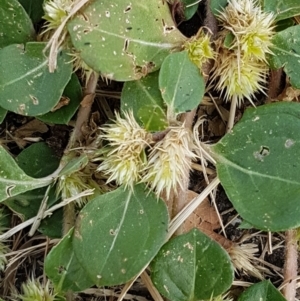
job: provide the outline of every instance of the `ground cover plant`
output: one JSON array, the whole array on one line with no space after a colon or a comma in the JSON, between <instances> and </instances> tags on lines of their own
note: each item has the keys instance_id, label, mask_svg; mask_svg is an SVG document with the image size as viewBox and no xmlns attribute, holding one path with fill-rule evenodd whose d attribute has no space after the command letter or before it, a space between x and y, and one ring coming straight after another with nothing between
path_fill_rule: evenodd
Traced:
<instances>
[{"instance_id":1,"label":"ground cover plant","mask_svg":"<svg viewBox=\"0 0 300 301\"><path fill-rule=\"evenodd\" d=\"M1 300L98 300L110 297L117 300L136 298L173 301L212 300L265 301L298 300L298 265L297 260L300 218L299 196L300 192L299 160L300 148L300 107L298 100L300 85L300 4L295 0L226 0L222 1L168 0L127 1L121 0L2 0L0 4L0 215L0 242ZM266 259L277 250L281 251L280 267Z\"/></svg>"}]
</instances>

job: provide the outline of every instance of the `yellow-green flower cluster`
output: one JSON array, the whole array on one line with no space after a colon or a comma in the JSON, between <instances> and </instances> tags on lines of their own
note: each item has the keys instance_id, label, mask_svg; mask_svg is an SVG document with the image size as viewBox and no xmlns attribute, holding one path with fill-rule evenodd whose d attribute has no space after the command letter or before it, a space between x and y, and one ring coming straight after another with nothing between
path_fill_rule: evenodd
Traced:
<instances>
[{"instance_id":1,"label":"yellow-green flower cluster","mask_svg":"<svg viewBox=\"0 0 300 301\"><path fill-rule=\"evenodd\" d=\"M188 178L191 165L191 161L197 156L191 151L192 145L191 136L188 129L184 125L176 127L171 127L164 139L158 142L152 149L149 156L149 161L145 169L145 175L142 181L146 183L159 195L165 190L167 198L170 196L171 190L177 193L178 186L183 187L184 180Z\"/></svg>"},{"instance_id":2,"label":"yellow-green flower cluster","mask_svg":"<svg viewBox=\"0 0 300 301\"><path fill-rule=\"evenodd\" d=\"M132 188L133 184L137 182L141 179L141 171L145 168L144 152L145 148L151 141L151 135L137 123L133 115L132 111L124 113L124 119L117 112L115 123L109 124L101 129L104 133L101 137L108 141L109 145L105 150L105 158L101 165L96 169L99 171L104 171L108 176L109 174L108 182L115 181L119 185L123 184Z\"/></svg>"},{"instance_id":3,"label":"yellow-green flower cluster","mask_svg":"<svg viewBox=\"0 0 300 301\"><path fill-rule=\"evenodd\" d=\"M159 196L164 190L168 198L172 189L176 193L178 188L188 176L191 164L191 160L195 158L195 154L191 150L193 146L190 132L182 125L175 127L170 127L164 138L155 144L152 140L152 135L138 125L135 120L132 112L124 113L124 120L118 113L115 123L106 126L101 129L105 132L102 136L109 144L105 147L105 151L102 162L99 166L98 171L103 171L109 175L108 182L114 181L118 184L127 187L132 188L135 183L142 182L146 183ZM149 155L147 159L145 148L147 148Z\"/></svg>"},{"instance_id":4,"label":"yellow-green flower cluster","mask_svg":"<svg viewBox=\"0 0 300 301\"><path fill-rule=\"evenodd\" d=\"M59 178L59 182L58 187L56 192L61 194L62 199L65 199L73 197L81 193L85 190L91 189L95 189L97 192L101 192L99 186L92 178L92 172L86 173L83 171L77 171L69 175L64 175ZM75 201L79 207L83 207L88 201L91 197L89 194L88 196L77 198ZM94 192L93 196L96 194Z\"/></svg>"},{"instance_id":5,"label":"yellow-green flower cluster","mask_svg":"<svg viewBox=\"0 0 300 301\"><path fill-rule=\"evenodd\" d=\"M210 59L214 59L215 57L215 53L211 45L210 36L202 31L201 31L198 36L194 37L185 43L184 47L187 51L190 59L199 69L202 69L202 65L208 61Z\"/></svg>"},{"instance_id":6,"label":"yellow-green flower cluster","mask_svg":"<svg viewBox=\"0 0 300 301\"><path fill-rule=\"evenodd\" d=\"M59 27L67 16L68 16L72 8L74 0L46 0L44 4L44 10L45 14L43 17L47 22L46 27L46 31L55 29Z\"/></svg>"},{"instance_id":7,"label":"yellow-green flower cluster","mask_svg":"<svg viewBox=\"0 0 300 301\"><path fill-rule=\"evenodd\" d=\"M49 286L49 282L46 283L46 285L43 285L36 280L32 279L29 279L26 283L22 284L22 294L15 296L19 299L17 300L28 301L53 301L57 299L56 296L52 291Z\"/></svg>"},{"instance_id":8,"label":"yellow-green flower cluster","mask_svg":"<svg viewBox=\"0 0 300 301\"><path fill-rule=\"evenodd\" d=\"M244 97L250 101L255 92L259 91L263 92L267 72L268 68L267 64L266 55L271 52L270 48L272 45L272 38L274 34L274 14L263 12L259 4L256 0L230 0L226 8L220 13L218 17L224 30L222 33L222 45L219 45L219 53L215 67L213 77L217 82L216 88L224 93L226 100L230 99L236 95L240 104ZM225 38L232 36L231 44L226 46L223 45Z\"/></svg>"}]
</instances>

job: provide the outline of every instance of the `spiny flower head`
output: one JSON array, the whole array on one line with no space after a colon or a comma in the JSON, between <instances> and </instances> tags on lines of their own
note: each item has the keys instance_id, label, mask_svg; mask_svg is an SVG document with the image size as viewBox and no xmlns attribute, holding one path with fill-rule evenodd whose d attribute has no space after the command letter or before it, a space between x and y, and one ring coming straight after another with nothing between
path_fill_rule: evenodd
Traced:
<instances>
[{"instance_id":1,"label":"spiny flower head","mask_svg":"<svg viewBox=\"0 0 300 301\"><path fill-rule=\"evenodd\" d=\"M164 190L168 199L172 189L176 194L178 185L183 189L183 182L188 176L191 166L191 160L197 156L190 150L193 148L192 143L191 134L187 128L184 125L176 127L171 127L169 131L163 139L154 145L150 153L148 163L145 169L145 175L141 181L147 183L154 190L158 197Z\"/></svg>"},{"instance_id":2,"label":"spiny flower head","mask_svg":"<svg viewBox=\"0 0 300 301\"><path fill-rule=\"evenodd\" d=\"M247 275L250 275L255 277L259 279L263 279L263 277L260 271L254 264L255 257L254 254L258 252L258 250L257 245L256 245L252 243L249 243L245 244L237 245L239 244L233 244L231 248L227 250L231 258L235 271L241 271ZM264 269L265 272L269 270L265 269Z\"/></svg>"},{"instance_id":3,"label":"spiny flower head","mask_svg":"<svg viewBox=\"0 0 300 301\"><path fill-rule=\"evenodd\" d=\"M201 31L199 35L195 37L194 37L185 43L184 47L187 51L190 59L199 69L201 69L203 64L207 62L210 59L214 59L215 55L215 53L212 47L211 48L210 36L202 31Z\"/></svg>"},{"instance_id":4,"label":"spiny flower head","mask_svg":"<svg viewBox=\"0 0 300 301\"><path fill-rule=\"evenodd\" d=\"M45 286L41 284L36 280L30 278L27 282L22 284L22 288L23 294L17 295L16 297L21 300L24 301L52 301L56 300L56 294L53 294L52 290L49 287L49 282L47 282Z\"/></svg>"},{"instance_id":5,"label":"spiny flower head","mask_svg":"<svg viewBox=\"0 0 300 301\"><path fill-rule=\"evenodd\" d=\"M221 22L223 27L233 34L235 38L231 48L236 49L245 57L252 57L258 60L266 61L266 54L271 52L270 48L272 45L272 38L274 34L274 14L263 12L259 4L256 0L230 0L224 10L220 13L218 17Z\"/></svg>"},{"instance_id":6,"label":"spiny flower head","mask_svg":"<svg viewBox=\"0 0 300 301\"><path fill-rule=\"evenodd\" d=\"M58 28L66 17L68 16L72 8L74 0L49 0L44 2L44 9L45 15L42 17L47 21L46 30L46 31Z\"/></svg>"},{"instance_id":7,"label":"spiny flower head","mask_svg":"<svg viewBox=\"0 0 300 301\"><path fill-rule=\"evenodd\" d=\"M132 111L124 112L124 118L120 118L120 114L116 113L116 119L114 123L105 126L100 129L105 133L100 136L101 138L107 141L108 145L104 148L103 155L103 161L100 165L97 170L102 171L109 175L107 182L116 181L119 186L123 184L132 188L133 184L140 180L140 173L144 166L145 162L144 149L151 141L151 135L144 129L139 126L135 119Z\"/></svg>"},{"instance_id":8,"label":"spiny flower head","mask_svg":"<svg viewBox=\"0 0 300 301\"><path fill-rule=\"evenodd\" d=\"M238 100L238 105L240 105L244 97L252 103L251 99L256 92L264 92L264 85L266 81L267 67L264 63L247 57L239 56L236 52L226 49L222 49L218 57L212 78L213 80L217 80L216 89L224 93L225 99L230 100L234 96L236 96Z\"/></svg>"},{"instance_id":9,"label":"spiny flower head","mask_svg":"<svg viewBox=\"0 0 300 301\"><path fill-rule=\"evenodd\" d=\"M70 198L77 195L85 190L90 189L96 189L94 188L99 186L98 185L94 185L94 181L91 178L92 174L87 174L82 171L77 171L69 175L64 175L59 178L59 182L57 188L57 193L61 194L62 199ZM79 198L75 200L76 204L80 207L83 207L94 194L93 195L89 195L84 197Z\"/></svg>"}]
</instances>

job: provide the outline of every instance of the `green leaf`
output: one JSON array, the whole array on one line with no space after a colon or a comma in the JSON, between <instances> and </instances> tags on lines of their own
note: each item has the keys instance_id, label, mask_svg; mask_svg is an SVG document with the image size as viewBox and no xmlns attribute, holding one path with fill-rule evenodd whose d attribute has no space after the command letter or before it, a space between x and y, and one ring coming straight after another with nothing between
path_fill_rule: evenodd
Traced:
<instances>
[{"instance_id":1,"label":"green leaf","mask_svg":"<svg viewBox=\"0 0 300 301\"><path fill-rule=\"evenodd\" d=\"M297 25L280 32L275 35L272 41L274 45L272 49L274 55L271 56L270 63L272 68L277 69L283 67L286 74L290 77L290 81L292 85L296 88L300 89L300 35L300 25Z\"/></svg>"},{"instance_id":2,"label":"green leaf","mask_svg":"<svg viewBox=\"0 0 300 301\"><path fill-rule=\"evenodd\" d=\"M62 237L63 227L63 208L56 210L50 217L43 219L38 229L38 231L44 235L49 237L52 238L60 238Z\"/></svg>"},{"instance_id":3,"label":"green leaf","mask_svg":"<svg viewBox=\"0 0 300 301\"><path fill-rule=\"evenodd\" d=\"M286 301L286 300L281 294L272 284L270 281L265 280L265 281L260 282L253 285L249 287L246 291L241 294L238 300L239 301L252 301L256 300L263 301Z\"/></svg>"},{"instance_id":4,"label":"green leaf","mask_svg":"<svg viewBox=\"0 0 300 301\"><path fill-rule=\"evenodd\" d=\"M156 254L164 242L166 237L168 222L168 215L165 203L151 192L147 191L145 185L139 184L134 187L133 191L125 189L121 187L114 191L95 198L86 205L81 212L77 221L74 235L73 244L74 251L80 263L94 283L99 286L108 285L115 285L125 283L131 279L142 270L145 266Z\"/></svg>"},{"instance_id":5,"label":"green leaf","mask_svg":"<svg viewBox=\"0 0 300 301\"><path fill-rule=\"evenodd\" d=\"M21 168L30 176L35 178L47 176L56 170L59 165L59 159L55 154L53 150L46 145L48 144L41 142L33 144L21 152L16 159L16 161ZM22 193L7 199L4 203L23 220L26 220L36 215L40 207L41 202L43 199L47 189L43 187ZM61 237L62 229L62 221L63 217L62 210L57 210L48 218L43 220L38 230L45 235L52 237ZM48 201L48 208L59 200L54 187L50 189ZM43 163L48 162L47 165Z\"/></svg>"},{"instance_id":6,"label":"green leaf","mask_svg":"<svg viewBox=\"0 0 300 301\"><path fill-rule=\"evenodd\" d=\"M276 17L276 21L282 20L285 19L296 16L300 14L300 4L298 0L283 0L285 1L279 0L263 0L263 10L266 12L272 12L274 13Z\"/></svg>"},{"instance_id":7,"label":"green leaf","mask_svg":"<svg viewBox=\"0 0 300 301\"><path fill-rule=\"evenodd\" d=\"M31 20L22 6L17 0L1 0L0 7L0 48L16 43L24 43L34 39L35 34L33 26ZM3 72L3 68L0 68L1 72Z\"/></svg>"},{"instance_id":8,"label":"green leaf","mask_svg":"<svg viewBox=\"0 0 300 301\"><path fill-rule=\"evenodd\" d=\"M186 51L170 54L163 62L159 75L159 86L164 100L172 111L176 113L180 113L194 109L199 105L204 95L205 89L205 82L197 66L190 60Z\"/></svg>"},{"instance_id":9,"label":"green leaf","mask_svg":"<svg viewBox=\"0 0 300 301\"><path fill-rule=\"evenodd\" d=\"M5 164L2 163L0 169L0 203L8 198L33 189L46 186L50 184L52 180L45 178L37 179L27 176L14 160L2 146L0 146L0 162L5 162Z\"/></svg>"},{"instance_id":10,"label":"green leaf","mask_svg":"<svg viewBox=\"0 0 300 301\"><path fill-rule=\"evenodd\" d=\"M270 231L280 231L300 226L300 208L299 204L300 182L300 176L299 172L300 164L298 159L300 152L300 104L282 102L262 106L246 110L243 117L233 129L231 133L226 134L216 145L212 146L213 155L217 162L217 170L218 176L231 202L242 218L257 228Z\"/></svg>"},{"instance_id":11,"label":"green leaf","mask_svg":"<svg viewBox=\"0 0 300 301\"><path fill-rule=\"evenodd\" d=\"M6 116L7 112L8 111L0 107L0 124L3 122Z\"/></svg>"},{"instance_id":12,"label":"green leaf","mask_svg":"<svg viewBox=\"0 0 300 301\"><path fill-rule=\"evenodd\" d=\"M126 82L123 87L121 98L121 111L133 110L134 115L137 121L140 120L146 130L151 131L159 131L165 129L167 125L166 110L158 85L158 71L153 73L149 74L145 77L139 80Z\"/></svg>"},{"instance_id":13,"label":"green leaf","mask_svg":"<svg viewBox=\"0 0 300 301\"><path fill-rule=\"evenodd\" d=\"M46 190L45 188L38 188L12 197L4 201L4 204L9 207L12 211L18 215L20 219L24 221L33 217L36 215L40 207L41 202L44 197ZM51 204L55 203L58 199L55 192L55 189L51 189L49 195L48 203Z\"/></svg>"},{"instance_id":14,"label":"green leaf","mask_svg":"<svg viewBox=\"0 0 300 301\"><path fill-rule=\"evenodd\" d=\"M234 273L230 258L226 251L218 244L197 229L193 229L188 233L175 237L163 246L153 262L151 275L153 282L161 294L171 301L193 301L207 299L221 294L227 290L232 284Z\"/></svg>"},{"instance_id":15,"label":"green leaf","mask_svg":"<svg viewBox=\"0 0 300 301\"><path fill-rule=\"evenodd\" d=\"M86 166L88 164L89 160L86 154L82 154L81 156L73 158L71 157L75 154L72 153L68 153L70 154L65 154L61 160L61 162L65 162L66 164L60 172L59 174L60 178L62 176L66 176L70 175L75 172L80 170Z\"/></svg>"},{"instance_id":16,"label":"green leaf","mask_svg":"<svg viewBox=\"0 0 300 301\"><path fill-rule=\"evenodd\" d=\"M180 48L183 43L186 39L176 27L172 19L167 2L160 0L148 0L146 5L139 0L133 0L129 2L125 2L122 0L115 0L112 5L110 1L93 1L79 14L68 23L68 28L71 38L73 44L80 54L81 58L92 68L106 78L122 81L137 80L149 73L159 69L164 59L170 52Z\"/></svg>"},{"instance_id":17,"label":"green leaf","mask_svg":"<svg viewBox=\"0 0 300 301\"><path fill-rule=\"evenodd\" d=\"M196 12L198 8L199 4L202 1L197 2L196 0L181 0L181 1L183 4L184 8L184 12L185 20L188 20L192 18Z\"/></svg>"},{"instance_id":18,"label":"green leaf","mask_svg":"<svg viewBox=\"0 0 300 301\"><path fill-rule=\"evenodd\" d=\"M59 164L59 159L54 152L47 144L43 142L38 142L40 143L35 143L31 145L25 149L17 156L16 161L21 169L28 175L34 178L39 178L44 177L54 172L58 168ZM47 162L47 164L44 163Z\"/></svg>"},{"instance_id":19,"label":"green leaf","mask_svg":"<svg viewBox=\"0 0 300 301\"><path fill-rule=\"evenodd\" d=\"M40 20L41 21L43 14L44 16L43 4L44 0L18 0L24 8L30 17L33 23L37 24Z\"/></svg>"},{"instance_id":20,"label":"green leaf","mask_svg":"<svg viewBox=\"0 0 300 301\"><path fill-rule=\"evenodd\" d=\"M63 96L68 98L71 102L69 104L59 109L54 112L50 112L44 115L41 115L37 117L39 119L45 122L47 122L57 124L68 124L71 119L77 110L79 106L82 99L82 91L80 83L78 78L76 74L72 74L72 76L69 82L65 88L63 94Z\"/></svg>"},{"instance_id":21,"label":"green leaf","mask_svg":"<svg viewBox=\"0 0 300 301\"><path fill-rule=\"evenodd\" d=\"M228 1L226 0L210 0L209 4L210 6L210 8L213 14L217 16L218 14L219 16L219 12L223 10L227 5Z\"/></svg>"},{"instance_id":22,"label":"green leaf","mask_svg":"<svg viewBox=\"0 0 300 301\"><path fill-rule=\"evenodd\" d=\"M48 72L48 63L47 59L43 53L46 43L28 42L24 49L23 45L14 44L6 47L0 50L0 68L2 75L0 78L0 106L6 109L22 115L27 115L34 116L43 114L49 112L59 101L65 87L70 79L72 71L72 65L70 62L70 58L66 53L62 52L58 55L58 69L53 73Z\"/></svg>"},{"instance_id":23,"label":"green leaf","mask_svg":"<svg viewBox=\"0 0 300 301\"><path fill-rule=\"evenodd\" d=\"M74 292L81 291L92 286L94 284L92 280L90 280L88 276L79 263L74 253L72 245L72 236L75 228L72 228L55 247L54 246L48 255L47 255L45 263L45 270L46 274L53 283L57 291L61 292L61 291L65 292L70 290Z\"/></svg>"}]
</instances>

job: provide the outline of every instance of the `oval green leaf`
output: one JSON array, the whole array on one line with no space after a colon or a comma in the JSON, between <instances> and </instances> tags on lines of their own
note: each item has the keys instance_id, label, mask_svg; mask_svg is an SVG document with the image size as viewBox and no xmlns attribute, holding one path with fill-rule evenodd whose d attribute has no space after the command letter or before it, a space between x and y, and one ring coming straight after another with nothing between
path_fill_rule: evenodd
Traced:
<instances>
[{"instance_id":1,"label":"oval green leaf","mask_svg":"<svg viewBox=\"0 0 300 301\"><path fill-rule=\"evenodd\" d=\"M179 113L185 112L196 108L202 100L205 90L205 83L198 67L190 60L186 51L170 54L163 62L159 75L159 86L164 100L172 112Z\"/></svg>"},{"instance_id":2,"label":"oval green leaf","mask_svg":"<svg viewBox=\"0 0 300 301\"><path fill-rule=\"evenodd\" d=\"M64 166L62 170L60 171L59 176L68 176L82 169L88 164L89 160L87 155L85 154L83 154L78 157L75 157L74 159L74 153L67 153L62 157L61 161Z\"/></svg>"},{"instance_id":3,"label":"oval green leaf","mask_svg":"<svg viewBox=\"0 0 300 301\"><path fill-rule=\"evenodd\" d=\"M45 270L46 274L53 283L55 287L57 292L65 292L70 290L74 292L81 291L94 285L93 281L89 279L88 275L86 273L79 263L74 253L72 243L72 239L74 228L72 228L55 247L54 246L47 256L45 262Z\"/></svg>"},{"instance_id":4,"label":"oval green leaf","mask_svg":"<svg viewBox=\"0 0 300 301\"><path fill-rule=\"evenodd\" d=\"M213 14L217 16L218 15L220 14L220 10L221 12L226 6L228 2L228 0L210 0L209 5L211 10Z\"/></svg>"},{"instance_id":5,"label":"oval green leaf","mask_svg":"<svg viewBox=\"0 0 300 301\"><path fill-rule=\"evenodd\" d=\"M192 18L196 12L198 8L199 4L202 1L197 2L196 0L181 0L182 3L184 8L184 14L185 20L188 20Z\"/></svg>"},{"instance_id":6,"label":"oval green leaf","mask_svg":"<svg viewBox=\"0 0 300 301\"><path fill-rule=\"evenodd\" d=\"M84 207L79 216L74 234L73 245L74 251L80 263L94 283L99 286L108 285L117 285L127 282L140 272L152 259L157 253L164 242L166 237L168 224L168 215L166 206L164 202L156 197L153 193L149 192L143 183L134 187L133 191L129 190L125 190L121 187L114 191L100 196L91 201Z\"/></svg>"},{"instance_id":7,"label":"oval green leaf","mask_svg":"<svg viewBox=\"0 0 300 301\"><path fill-rule=\"evenodd\" d=\"M206 299L219 295L226 291L232 284L234 273L230 258L226 251L218 244L203 233L195 228L188 233L175 237L163 246L153 262L151 275L153 282L161 294L170 300L175 301L194 301Z\"/></svg>"},{"instance_id":8,"label":"oval green leaf","mask_svg":"<svg viewBox=\"0 0 300 301\"><path fill-rule=\"evenodd\" d=\"M246 110L243 117L235 127L212 148L217 164L217 173L229 199L242 218L257 228L270 231L279 231L300 226L300 208L299 204L300 182L300 176L299 171L300 163L298 159L300 152L300 104L282 102L258 107Z\"/></svg>"},{"instance_id":9,"label":"oval green leaf","mask_svg":"<svg viewBox=\"0 0 300 301\"><path fill-rule=\"evenodd\" d=\"M54 172L58 168L59 164L59 159L56 155L54 151L47 144L43 142L39 142L31 145L25 149L17 156L16 161L21 169L28 175L34 178L39 178L47 176ZM44 163L47 162L47 164Z\"/></svg>"},{"instance_id":10,"label":"oval green leaf","mask_svg":"<svg viewBox=\"0 0 300 301\"><path fill-rule=\"evenodd\" d=\"M263 10L267 12L272 12L274 13L276 17L276 21L277 21L289 18L296 16L300 14L300 4L298 0L283 0L285 1L279 0L264 0L262 1L263 5Z\"/></svg>"},{"instance_id":11,"label":"oval green leaf","mask_svg":"<svg viewBox=\"0 0 300 301\"><path fill-rule=\"evenodd\" d=\"M0 7L0 48L6 47L11 44L20 43L24 43L34 39L35 33L31 20L22 6L17 0L1 0ZM0 68L1 72L4 71Z\"/></svg>"},{"instance_id":12,"label":"oval green leaf","mask_svg":"<svg viewBox=\"0 0 300 301\"><path fill-rule=\"evenodd\" d=\"M19 167L29 176L35 178L39 178L44 177L52 173L57 169L59 164L59 160L52 149L49 148L46 143L40 142L31 145L25 149L17 156L16 161ZM44 197L46 191L45 187L40 188L25 192L10 198L5 201L5 204L23 220L26 220L36 215L39 209L41 202ZM54 203L57 199L54 189L50 189L49 195L48 204ZM45 164L46 161L49 164Z\"/></svg>"},{"instance_id":13,"label":"oval green leaf","mask_svg":"<svg viewBox=\"0 0 300 301\"><path fill-rule=\"evenodd\" d=\"M24 173L24 172L17 164L14 160L4 148L0 145L0 163L1 161L0 170L0 202L1 202L11 197L27 191L32 190L36 188L43 187L49 185L52 181L52 179L43 178L37 179L30 177Z\"/></svg>"},{"instance_id":14,"label":"oval green leaf","mask_svg":"<svg viewBox=\"0 0 300 301\"><path fill-rule=\"evenodd\" d=\"M153 73L149 74L145 77L139 80L126 82L123 87L121 97L121 110L123 111L132 110L136 120L140 120L143 125L143 127L149 131L159 131L164 130L167 126L166 109L158 85L158 71Z\"/></svg>"},{"instance_id":15,"label":"oval green leaf","mask_svg":"<svg viewBox=\"0 0 300 301\"><path fill-rule=\"evenodd\" d=\"M148 0L146 4L138 0L133 0L129 2L125 2L122 0L115 0L112 5L109 1L93 1L79 14L68 23L68 28L73 45L79 52L81 57L87 64L104 77L120 81L126 81L139 79L149 73L159 69L164 59L170 52L180 48L182 44L186 39L176 27L172 19L167 2L160 0Z\"/></svg>"},{"instance_id":16,"label":"oval green leaf","mask_svg":"<svg viewBox=\"0 0 300 301\"><path fill-rule=\"evenodd\" d=\"M273 54L270 59L270 64L272 68L276 69L283 68L287 75L290 79L291 84L296 88L300 89L300 35L300 25L296 25L288 28L282 31L277 33L272 40L274 47L272 48Z\"/></svg>"},{"instance_id":17,"label":"oval green leaf","mask_svg":"<svg viewBox=\"0 0 300 301\"><path fill-rule=\"evenodd\" d=\"M57 124L68 124L71 119L77 110L79 106L82 99L82 91L80 83L78 77L73 73L71 79L65 88L63 93L63 97L66 97L67 100L69 100L69 104L65 105L58 109L53 112L50 112L46 114L38 116L37 118L45 122Z\"/></svg>"},{"instance_id":18,"label":"oval green leaf","mask_svg":"<svg viewBox=\"0 0 300 301\"><path fill-rule=\"evenodd\" d=\"M6 47L0 50L0 68L2 75L0 78L0 106L10 111L23 115L27 115L34 116L44 114L50 111L59 101L65 87L71 78L72 66L70 62L70 58L66 53L62 52L58 56L58 69L53 73L48 72L48 63L47 59L43 53L46 43L28 42L26 46L15 44Z\"/></svg>"},{"instance_id":19,"label":"oval green leaf","mask_svg":"<svg viewBox=\"0 0 300 301\"><path fill-rule=\"evenodd\" d=\"M239 301L252 301L256 300L263 301L286 301L286 300L277 289L273 286L271 282L266 280L259 283L257 283L248 288L246 291L241 294L238 300Z\"/></svg>"}]
</instances>

